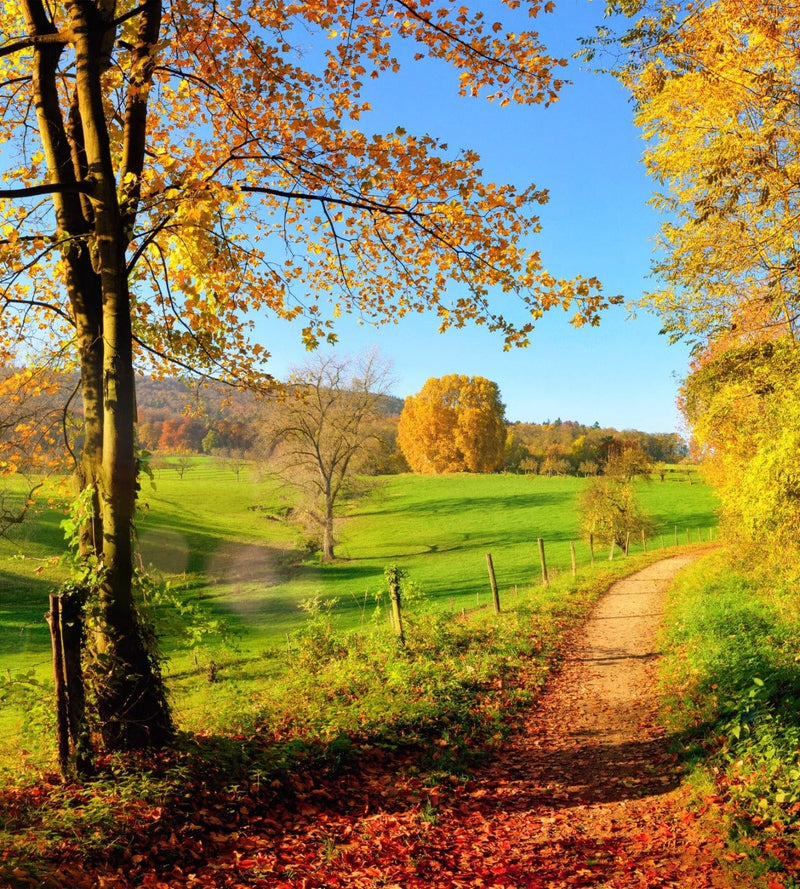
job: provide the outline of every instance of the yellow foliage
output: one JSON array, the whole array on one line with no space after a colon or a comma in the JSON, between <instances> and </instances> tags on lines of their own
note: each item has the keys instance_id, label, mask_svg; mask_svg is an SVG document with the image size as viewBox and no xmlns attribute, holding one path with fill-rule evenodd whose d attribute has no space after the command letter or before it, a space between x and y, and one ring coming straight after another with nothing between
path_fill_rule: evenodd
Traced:
<instances>
[{"instance_id":1,"label":"yellow foliage","mask_svg":"<svg viewBox=\"0 0 800 889\"><path fill-rule=\"evenodd\" d=\"M800 11L786 0L724 0L688 5L672 0L660 0L653 6L635 5L637 18L627 36L628 60L619 73L636 100L637 120L647 142L644 162L657 187L652 203L664 213L655 269L660 285L644 302L664 319L664 329L674 340L687 339L694 345L696 359L683 391L683 405L708 468L709 477L719 491L729 529L763 548L795 549L800 516L800 475L796 469L800 422L800 355L796 344L800 306L800 218L797 201L800 182L800 106L797 99Z\"/></svg>"},{"instance_id":2,"label":"yellow foliage","mask_svg":"<svg viewBox=\"0 0 800 889\"><path fill-rule=\"evenodd\" d=\"M156 370L179 365L239 382L256 381L249 319L264 312L288 320L300 313L324 326L346 308L377 322L432 308L443 327L485 322L510 345L526 345L531 328L490 308L491 292L515 293L534 320L547 308L575 306L575 323L595 323L608 302L595 279L556 280L542 268L538 253L522 245L539 230L537 207L547 199L544 190L484 182L475 152L454 153L433 137L405 133L375 134L360 129L363 82L400 69L397 39L413 40L423 56L445 61L459 72L461 92L503 102L551 103L563 84L555 74L562 62L549 56L535 31L508 28L467 5L431 9L370 0L353 8L320 0L275 4L238 2L230 16L215 4L176 0L139 5L130 0L101 7L117 16L101 37L108 54L99 83L106 117L89 121L72 112L80 92L72 67L85 5L75 0L27 0L3 5L5 45L0 61L0 139L4 146L4 181L16 197L1 204L4 303L20 310L3 331L11 344L31 321L54 327L56 349L67 339L87 297L69 290L80 277L74 245L93 242L99 182L91 199L79 195L81 145L108 138L108 175L118 207L117 247L126 252L132 294L131 315L139 361ZM49 184L61 187L36 213L19 189ZM60 46L51 72L45 45ZM208 297L220 291L234 297L221 303ZM24 292L34 278L36 299ZM33 114L47 105L47 121ZM539 12L539 3L528 0L529 12ZM312 347L322 336L305 336ZM41 76L28 76L42 63Z\"/></svg>"},{"instance_id":3,"label":"yellow foliage","mask_svg":"<svg viewBox=\"0 0 800 889\"><path fill-rule=\"evenodd\" d=\"M398 431L398 445L412 470L421 473L490 472L501 468L504 462L507 431L498 385L482 377L449 375L444 377L429 379L417 395L407 397L399 422Z\"/></svg>"},{"instance_id":4,"label":"yellow foliage","mask_svg":"<svg viewBox=\"0 0 800 889\"><path fill-rule=\"evenodd\" d=\"M796 197L800 159L800 110L796 98L800 17L796 7L781 0L724 0L687 7L671 0L664 0L643 14L631 34L634 61L620 73L637 101L637 121L648 143L644 162L658 189L652 202L664 215L655 269L663 285L646 299L663 316L667 332L675 339L687 337L701 345L707 337L722 334L749 304L760 303L760 325L794 327L797 315L796 293L800 292L797 256L798 219Z\"/></svg>"}]
</instances>

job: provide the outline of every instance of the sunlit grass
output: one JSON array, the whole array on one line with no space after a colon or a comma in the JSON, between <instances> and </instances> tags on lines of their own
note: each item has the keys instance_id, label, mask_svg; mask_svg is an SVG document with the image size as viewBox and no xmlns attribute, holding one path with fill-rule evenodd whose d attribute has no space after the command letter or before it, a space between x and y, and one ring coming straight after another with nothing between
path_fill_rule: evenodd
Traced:
<instances>
[{"instance_id":1,"label":"sunlit grass","mask_svg":"<svg viewBox=\"0 0 800 889\"><path fill-rule=\"evenodd\" d=\"M200 458L182 477L170 468L156 469L153 486L145 479L137 528L140 562L160 583L168 583L173 598L192 607L190 637L183 634L167 605L155 610L161 623L164 665L179 711L196 712L216 707L217 689L206 680L212 663L240 681L243 695L278 669L275 657L261 657L265 652L287 650L291 636L306 620L299 604L315 597L338 600L331 614L337 630L359 630L371 624L386 565L397 564L423 593L432 612L458 613L490 602L486 555L491 552L503 603L513 603L522 589L542 583L537 538L544 538L550 576L571 574L571 546L574 542L579 571L589 570L589 547L579 539L575 503L584 480L507 475L395 476L378 479L369 495L344 505L338 527L337 562L326 566L308 552L297 529L284 518L290 501L277 483L250 470L237 475L222 463ZM49 634L44 618L48 593L68 576L68 565L55 562L66 546L59 524L64 514L44 496L33 519L10 541L0 541L0 669L3 675L49 684L50 668ZM642 499L661 527L649 544L651 549L671 546L677 525L681 543L715 524L714 499L708 488L678 475L673 480L642 485ZM6 706L0 714L0 735L21 732L20 712ZM608 550L597 545L597 563L607 561ZM641 552L641 541L633 541L632 550Z\"/></svg>"}]
</instances>

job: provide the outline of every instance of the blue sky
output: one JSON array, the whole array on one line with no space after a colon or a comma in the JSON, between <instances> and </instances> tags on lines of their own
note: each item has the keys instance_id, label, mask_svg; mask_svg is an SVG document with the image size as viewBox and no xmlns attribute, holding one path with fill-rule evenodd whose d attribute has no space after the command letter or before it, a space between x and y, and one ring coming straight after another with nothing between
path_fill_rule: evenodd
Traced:
<instances>
[{"instance_id":1,"label":"blue sky","mask_svg":"<svg viewBox=\"0 0 800 889\"><path fill-rule=\"evenodd\" d=\"M652 190L640 160L643 144L631 121L632 111L624 91L611 79L585 70L573 60L565 73L573 82L552 107L500 108L479 100L456 97L456 75L411 65L403 69L396 83L382 83L375 99L377 129L404 127L411 133L429 132L455 146L478 150L487 179L548 188L551 201L541 209L542 231L532 245L541 251L544 267L557 276L596 275L603 283L604 291L634 301L652 284L648 277L658 217L646 204ZM374 345L393 366L393 394L402 397L416 393L428 378L454 373L485 376L498 384L510 421L568 420L653 432L684 431L675 403L678 385L687 368L688 350L659 336L659 320L641 312L632 320L626 307L612 309L597 328L574 329L563 312L549 313L539 322L528 349L503 352L500 338L479 328L437 334L435 318L423 315L403 319L399 324L373 329L346 318L338 329L340 341L336 351L353 356ZM535 24L551 52L567 56L577 49L577 37L590 34L603 17L603 0L560 0L553 14L540 16ZM307 358L297 338L273 331L265 343L274 356L268 369L279 378ZM492 17L494 3L485 0L487 16ZM496 17L507 20L507 13L498 9Z\"/></svg>"}]
</instances>

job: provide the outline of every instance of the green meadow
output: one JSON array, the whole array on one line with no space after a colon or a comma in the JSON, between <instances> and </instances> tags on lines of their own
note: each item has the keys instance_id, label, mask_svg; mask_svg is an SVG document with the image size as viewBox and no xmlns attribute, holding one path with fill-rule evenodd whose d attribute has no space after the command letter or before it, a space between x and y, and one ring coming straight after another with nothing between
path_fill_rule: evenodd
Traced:
<instances>
[{"instance_id":1,"label":"green meadow","mask_svg":"<svg viewBox=\"0 0 800 889\"><path fill-rule=\"evenodd\" d=\"M367 491L344 505L338 527L337 562L325 566L305 547L303 537L286 517L292 498L272 480L233 472L217 461L198 459L181 479L174 469L162 468L144 485L137 531L141 566L155 582L145 589L146 602L160 630L164 665L181 719L191 725L208 708L210 683L203 681L213 663L220 679L236 678L243 695L285 663L274 652L292 653L293 636L310 618L300 605L316 600L339 630L359 629L388 616L378 608L387 565L398 565L409 579L413 596L424 598L428 610L461 612L490 604L486 554L491 553L502 600L509 604L526 588L542 585L538 538L543 538L550 577L571 574L571 547L574 543L579 572L589 570L590 548L579 538L576 499L586 482L577 478L509 475L389 476L370 481ZM68 576L58 490L41 499L35 515L9 540L0 540L0 669L7 678L47 685L50 670L49 635L44 618L48 593ZM658 528L647 544L650 550L707 539L716 522L714 495L697 477L676 471L641 486L641 502ZM0 729L20 719L6 706ZM608 562L608 548L595 546L596 562ZM633 541L631 551L642 552L642 541Z\"/></svg>"}]
</instances>

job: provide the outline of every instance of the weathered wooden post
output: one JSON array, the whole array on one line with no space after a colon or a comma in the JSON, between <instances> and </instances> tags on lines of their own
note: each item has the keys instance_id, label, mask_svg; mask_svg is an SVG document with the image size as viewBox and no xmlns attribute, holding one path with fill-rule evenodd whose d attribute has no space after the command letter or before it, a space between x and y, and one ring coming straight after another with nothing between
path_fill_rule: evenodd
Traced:
<instances>
[{"instance_id":1,"label":"weathered wooden post","mask_svg":"<svg viewBox=\"0 0 800 889\"><path fill-rule=\"evenodd\" d=\"M612 561L614 557L615 545L615 540L612 538L610 546L609 559L609 561Z\"/></svg>"},{"instance_id":2,"label":"weathered wooden post","mask_svg":"<svg viewBox=\"0 0 800 889\"><path fill-rule=\"evenodd\" d=\"M624 556L628 556L629 552L630 540L631 533L629 530L626 534L624 549Z\"/></svg>"},{"instance_id":3,"label":"weathered wooden post","mask_svg":"<svg viewBox=\"0 0 800 889\"><path fill-rule=\"evenodd\" d=\"M402 621L400 584L402 573L398 567L393 565L386 568L385 575L388 583L393 620L395 632L401 645L404 646L405 642Z\"/></svg>"},{"instance_id":4,"label":"weathered wooden post","mask_svg":"<svg viewBox=\"0 0 800 889\"><path fill-rule=\"evenodd\" d=\"M646 533L644 529L643 528L641 534L643 550L646 554L647 550L647 542Z\"/></svg>"},{"instance_id":5,"label":"weathered wooden post","mask_svg":"<svg viewBox=\"0 0 800 889\"><path fill-rule=\"evenodd\" d=\"M59 768L63 777L67 777L69 770L69 755L70 751L68 711L66 685L64 674L61 632L61 601L58 594L50 594L49 599L50 609L46 617L50 629L56 706L56 723L58 756Z\"/></svg>"},{"instance_id":6,"label":"weathered wooden post","mask_svg":"<svg viewBox=\"0 0 800 889\"><path fill-rule=\"evenodd\" d=\"M500 603L498 590L491 553L487 553L486 558L493 603L495 613L500 613Z\"/></svg>"},{"instance_id":7,"label":"weathered wooden post","mask_svg":"<svg viewBox=\"0 0 800 889\"><path fill-rule=\"evenodd\" d=\"M594 546L594 535L591 531L589 537L590 559L590 564L593 569L595 565Z\"/></svg>"},{"instance_id":8,"label":"weathered wooden post","mask_svg":"<svg viewBox=\"0 0 800 889\"><path fill-rule=\"evenodd\" d=\"M84 607L86 599L86 591L76 586L71 585L62 589L60 596L60 628L64 679L67 697L67 710L69 730L75 757L75 768L79 775L87 776L93 773L92 757L88 729L86 722L86 708L85 689L81 658L84 640Z\"/></svg>"},{"instance_id":9,"label":"weathered wooden post","mask_svg":"<svg viewBox=\"0 0 800 889\"><path fill-rule=\"evenodd\" d=\"M571 561L572 575L574 579L577 575L576 550L574 541L570 541Z\"/></svg>"},{"instance_id":10,"label":"weathered wooden post","mask_svg":"<svg viewBox=\"0 0 800 889\"><path fill-rule=\"evenodd\" d=\"M67 584L60 592L49 594L50 609L46 617L50 629L56 705L56 725L59 768L65 779L71 771L71 759L74 753L74 767L78 774L86 776L92 773L91 752L85 718L85 693L81 662L81 653L83 645L83 619L84 593L80 588Z\"/></svg>"},{"instance_id":11,"label":"weathered wooden post","mask_svg":"<svg viewBox=\"0 0 800 889\"><path fill-rule=\"evenodd\" d=\"M544 539L540 537L538 539L538 545L540 557L542 577L542 581L545 586L549 585L549 581L546 563Z\"/></svg>"}]
</instances>

